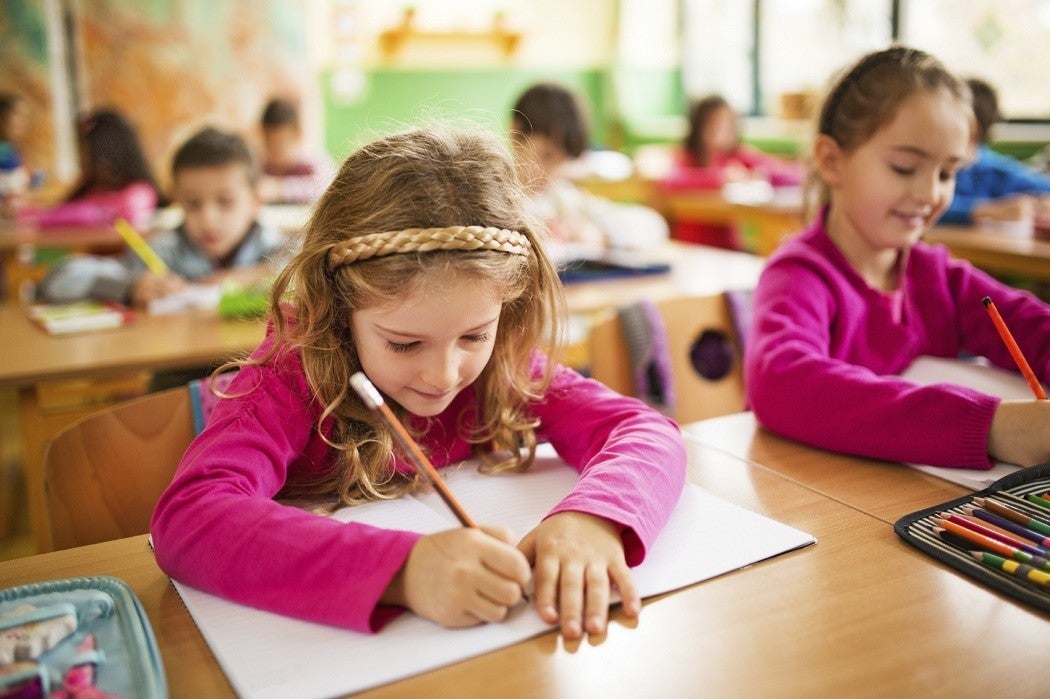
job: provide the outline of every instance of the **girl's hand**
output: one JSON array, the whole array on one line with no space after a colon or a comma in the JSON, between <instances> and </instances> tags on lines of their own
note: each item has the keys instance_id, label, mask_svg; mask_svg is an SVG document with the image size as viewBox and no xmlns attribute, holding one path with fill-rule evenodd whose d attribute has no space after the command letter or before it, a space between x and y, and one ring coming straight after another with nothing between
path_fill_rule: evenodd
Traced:
<instances>
[{"instance_id":1,"label":"girl's hand","mask_svg":"<svg viewBox=\"0 0 1050 699\"><path fill-rule=\"evenodd\" d=\"M531 571L525 557L511 543L510 533L500 527L452 529L423 537L414 545L403 567L391 582L381 599L383 603L404 606L419 615L448 627L472 626L482 622L496 622L505 619L509 610L521 601L524 588L531 579Z\"/></svg>"},{"instance_id":2,"label":"girl's hand","mask_svg":"<svg viewBox=\"0 0 1050 699\"><path fill-rule=\"evenodd\" d=\"M1050 400L1003 400L994 413L989 433L987 445L988 453L995 459L1023 466L1029 466L1050 461Z\"/></svg>"},{"instance_id":3,"label":"girl's hand","mask_svg":"<svg viewBox=\"0 0 1050 699\"><path fill-rule=\"evenodd\" d=\"M137 306L146 306L150 301L162 298L183 289L187 283L184 278L172 273L159 275L146 270L136 281L132 289L132 303Z\"/></svg>"},{"instance_id":4,"label":"girl's hand","mask_svg":"<svg viewBox=\"0 0 1050 699\"><path fill-rule=\"evenodd\" d=\"M606 519L578 512L561 512L549 517L534 529L519 543L519 547L535 569L535 607L542 618L549 623L560 622L562 636L568 639L580 638L584 630L591 634L603 634L607 623L611 583L619 590L624 612L631 617L638 617L641 601L629 572L618 527Z\"/></svg>"}]
</instances>

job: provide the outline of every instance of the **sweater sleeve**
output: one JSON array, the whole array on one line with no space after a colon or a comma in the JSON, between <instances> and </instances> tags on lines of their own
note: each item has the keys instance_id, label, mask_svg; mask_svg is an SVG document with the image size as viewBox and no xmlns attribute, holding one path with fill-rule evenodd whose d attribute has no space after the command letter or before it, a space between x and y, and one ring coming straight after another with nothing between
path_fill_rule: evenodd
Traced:
<instances>
[{"instance_id":1,"label":"sweater sleeve","mask_svg":"<svg viewBox=\"0 0 1050 699\"><path fill-rule=\"evenodd\" d=\"M369 632L377 630L398 612L397 608L378 605L380 597L420 535L352 523L346 524L271 500L284 484L291 464L301 457L313 431L317 412L309 401L305 380L258 367L243 369L229 389L232 394L248 391L243 397L219 401L208 427L189 447L171 484L159 501L150 526L158 564L170 576L190 586L245 604L296 618Z\"/></svg>"},{"instance_id":2,"label":"sweater sleeve","mask_svg":"<svg viewBox=\"0 0 1050 699\"><path fill-rule=\"evenodd\" d=\"M754 320L746 351L745 377L749 400L759 421L774 432L822 448L872 458L979 469L991 467L986 445L989 426L999 399L966 388L947 384L919 386L895 375L880 373L846 359L848 348L832 350L832 328L843 324L837 299L822 271L798 261L781 259L765 269L754 297ZM846 336L838 341L846 344L864 342L863 338Z\"/></svg>"},{"instance_id":3,"label":"sweater sleeve","mask_svg":"<svg viewBox=\"0 0 1050 699\"><path fill-rule=\"evenodd\" d=\"M622 396L594 380L586 379L570 369L559 366L546 396L535 408L542 436L548 439L562 458L581 472L577 485L551 512L578 511L608 519L622 527L625 555L629 565L638 565L667 521L679 497L684 483L686 463L685 449L678 426L637 399Z\"/></svg>"}]
</instances>

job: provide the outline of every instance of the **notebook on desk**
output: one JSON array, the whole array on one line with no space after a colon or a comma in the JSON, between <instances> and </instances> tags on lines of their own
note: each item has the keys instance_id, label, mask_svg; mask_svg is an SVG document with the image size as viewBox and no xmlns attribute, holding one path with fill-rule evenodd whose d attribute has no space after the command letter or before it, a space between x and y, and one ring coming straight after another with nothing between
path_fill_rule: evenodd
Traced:
<instances>
[{"instance_id":1,"label":"notebook on desk","mask_svg":"<svg viewBox=\"0 0 1050 699\"><path fill-rule=\"evenodd\" d=\"M950 383L963 386L1006 399L1032 400L1032 392L1026 381L1020 374L976 361L923 356L917 359L901 376L922 385L937 383ZM908 465L919 470L974 490L984 489L1005 476L1020 470L1019 466L998 461L990 470L980 471L913 464Z\"/></svg>"},{"instance_id":2,"label":"notebook on desk","mask_svg":"<svg viewBox=\"0 0 1050 699\"><path fill-rule=\"evenodd\" d=\"M241 697L325 697L364 690L502 648L552 629L527 606L516 608L506 622L450 631L406 612L377 634L371 635L300 621L239 605L175 582L175 586L234 689ZM671 518L643 563L631 572L643 598L684 587L816 542L812 536L712 496L688 483ZM443 469L449 488L476 520L506 526L519 537L533 527L574 485L579 474L564 464L547 444L542 446L533 467L523 474L484 477L469 462L455 469ZM342 521L360 521L376 526L432 532L458 526L437 494L432 492L337 511L333 516ZM645 623L644 608L639 623Z\"/></svg>"}]
</instances>

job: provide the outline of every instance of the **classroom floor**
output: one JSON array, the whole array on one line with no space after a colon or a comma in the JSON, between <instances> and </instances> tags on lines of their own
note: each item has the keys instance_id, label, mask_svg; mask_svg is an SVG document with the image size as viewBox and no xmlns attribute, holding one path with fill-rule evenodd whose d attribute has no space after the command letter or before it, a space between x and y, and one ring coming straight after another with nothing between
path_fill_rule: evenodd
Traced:
<instances>
[{"instance_id":1,"label":"classroom floor","mask_svg":"<svg viewBox=\"0 0 1050 699\"><path fill-rule=\"evenodd\" d=\"M21 439L18 429L16 396L11 391L0 391L0 478L5 479L7 487L0 490L7 493L6 502L0 502L0 512L9 517L10 527L5 536L0 536L0 560L7 560L35 554L35 548L29 533L28 514L22 476L20 443Z\"/></svg>"}]
</instances>

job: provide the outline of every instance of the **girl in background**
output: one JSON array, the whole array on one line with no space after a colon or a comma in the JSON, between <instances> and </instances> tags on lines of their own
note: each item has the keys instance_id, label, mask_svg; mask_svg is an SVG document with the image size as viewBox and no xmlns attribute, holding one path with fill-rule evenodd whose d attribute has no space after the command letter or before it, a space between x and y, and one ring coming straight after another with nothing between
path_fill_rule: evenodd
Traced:
<instances>
[{"instance_id":1,"label":"girl in background","mask_svg":"<svg viewBox=\"0 0 1050 699\"><path fill-rule=\"evenodd\" d=\"M245 362L201 435L192 443L155 511L150 528L158 562L169 575L197 588L276 613L364 631L377 631L402 608L450 627L501 621L534 578L536 611L570 638L605 630L611 589L619 589L627 616L637 616L641 605L627 566L639 563L668 518L684 483L685 453L678 427L636 399L621 396L551 360L563 318L563 289L540 243L540 224L529 216L512 163L492 137L419 130L380 139L351 155L317 204L301 250L277 279L272 293L272 324L264 343ZM514 542L504 530L460 528L429 535L343 523L274 501L274 495L335 497L342 505L396 497L418 486L414 470L380 419L350 390L350 375L364 370L439 468L477 455L493 472L528 469L539 441L548 440L567 463L581 473L577 486L522 541Z\"/></svg>"},{"instance_id":2,"label":"girl in background","mask_svg":"<svg viewBox=\"0 0 1050 699\"><path fill-rule=\"evenodd\" d=\"M162 198L144 155L135 129L119 112L109 109L100 109L81 119L78 124L79 152L82 174L61 205L49 209L27 208L19 212L19 217L44 226L77 226L108 225L118 218L124 218L137 227L145 227Z\"/></svg>"},{"instance_id":3,"label":"girl in background","mask_svg":"<svg viewBox=\"0 0 1050 699\"><path fill-rule=\"evenodd\" d=\"M917 385L898 376L920 355L954 358L964 352L985 357L1000 368L1017 369L981 302L986 295L994 301L1041 381L1050 381L1050 308L1032 295L1003 285L966 262L950 258L946 249L919 242L952 200L955 176L968 157L974 121L968 87L931 55L905 47L896 47L864 56L837 80L822 107L813 151L814 187L822 207L814 221L773 255L762 275L754 297L754 320L746 351L746 391L759 421L774 432L826 449L887 460L976 469L988 469L996 459L1026 466L1050 460L1050 401L1009 401L951 384Z\"/></svg>"},{"instance_id":4,"label":"girl in background","mask_svg":"<svg viewBox=\"0 0 1050 699\"><path fill-rule=\"evenodd\" d=\"M681 153L668 176L661 183L662 189L671 192L694 190L719 190L728 183L755 180L767 182L775 187L799 185L804 177L801 166L774 157L741 142L737 114L725 99L717 94L693 101L688 112L688 128ZM672 228L672 237L681 240L731 249L742 249L736 225L675 221Z\"/></svg>"}]
</instances>

